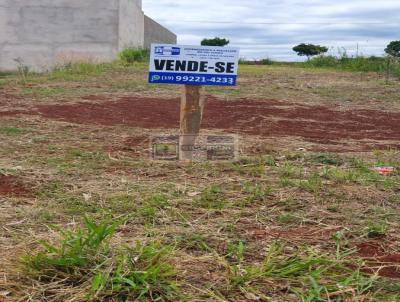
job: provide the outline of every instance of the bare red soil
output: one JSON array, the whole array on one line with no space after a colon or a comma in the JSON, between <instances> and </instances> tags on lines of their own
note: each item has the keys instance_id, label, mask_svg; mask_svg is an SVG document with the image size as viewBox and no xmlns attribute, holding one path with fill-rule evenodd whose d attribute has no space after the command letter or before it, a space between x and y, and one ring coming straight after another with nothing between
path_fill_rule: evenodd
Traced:
<instances>
[{"instance_id":1,"label":"bare red soil","mask_svg":"<svg viewBox=\"0 0 400 302\"><path fill-rule=\"evenodd\" d=\"M373 274L378 273L379 276L390 278L400 279L400 253L391 253L387 251L387 243L383 240L379 241L375 241L371 240L357 244L358 255L364 258L366 262L364 268L363 266L362 271L366 273Z\"/></svg>"},{"instance_id":2,"label":"bare red soil","mask_svg":"<svg viewBox=\"0 0 400 302\"><path fill-rule=\"evenodd\" d=\"M400 279L400 253L394 252L392 246L396 241L389 238L380 238L380 239L361 242L355 245L357 250L356 256L364 259L365 263L361 270L363 272L369 274L377 274L380 276L389 278ZM315 244L332 240L333 234L340 230L340 227L336 227L324 229L316 227L301 227L290 229L278 229L260 228L248 225L242 220L242 228L246 236L259 240L274 239L280 239L287 240L291 242L314 242ZM354 269L358 268L354 264Z\"/></svg>"},{"instance_id":3,"label":"bare red soil","mask_svg":"<svg viewBox=\"0 0 400 302\"><path fill-rule=\"evenodd\" d=\"M0 111L0 117L3 116L11 116L21 114L29 114L28 112L20 110L16 110L14 111Z\"/></svg>"},{"instance_id":4,"label":"bare red soil","mask_svg":"<svg viewBox=\"0 0 400 302\"><path fill-rule=\"evenodd\" d=\"M270 137L297 136L311 142L335 144L338 140L346 139L361 140L365 139L376 140L400 140L400 113L365 110L339 111L329 107L306 105L274 100L256 100L242 99L234 101L223 101L212 97L208 97L205 109L203 124L203 129L220 129L232 132ZM124 97L116 101L103 101L103 97L99 96L96 103L94 96L84 98L95 102L60 105L51 105L39 106L37 109L40 115L46 118L54 119L83 124L122 125L152 129L159 128L179 128L179 99L164 99L129 97ZM393 148L400 147L400 143L389 146Z\"/></svg>"},{"instance_id":5,"label":"bare red soil","mask_svg":"<svg viewBox=\"0 0 400 302\"><path fill-rule=\"evenodd\" d=\"M31 194L30 190L23 185L21 183L16 177L10 176L0 175L0 195L7 196L13 196L26 197L31 195Z\"/></svg>"}]
</instances>

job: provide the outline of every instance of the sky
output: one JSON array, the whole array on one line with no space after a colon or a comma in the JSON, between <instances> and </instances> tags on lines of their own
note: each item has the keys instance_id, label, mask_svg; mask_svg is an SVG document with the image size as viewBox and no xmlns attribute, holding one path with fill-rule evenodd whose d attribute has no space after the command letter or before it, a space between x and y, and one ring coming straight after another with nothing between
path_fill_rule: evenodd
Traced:
<instances>
[{"instance_id":1,"label":"sky","mask_svg":"<svg viewBox=\"0 0 400 302\"><path fill-rule=\"evenodd\" d=\"M345 51L350 55L360 54L365 55L382 55L387 44L393 40L400 40L400 0L258 0L143 0L143 8L145 13L177 34L179 44L198 45L203 38L222 37L231 40L230 46L236 46L241 48L241 57L252 59L270 58L274 60L295 61L301 59L290 49L300 43L311 43L330 47L329 53L335 55Z\"/></svg>"}]
</instances>

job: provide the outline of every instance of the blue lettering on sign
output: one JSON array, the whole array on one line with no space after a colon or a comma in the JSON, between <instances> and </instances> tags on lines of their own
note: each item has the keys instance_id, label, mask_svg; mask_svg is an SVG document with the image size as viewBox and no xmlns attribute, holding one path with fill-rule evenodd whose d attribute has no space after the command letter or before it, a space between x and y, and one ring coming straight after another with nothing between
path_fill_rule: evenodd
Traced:
<instances>
[{"instance_id":1,"label":"blue lettering on sign","mask_svg":"<svg viewBox=\"0 0 400 302\"><path fill-rule=\"evenodd\" d=\"M156 55L165 56L176 56L180 55L180 48L178 47L172 47L158 46L160 47L155 47L155 53Z\"/></svg>"},{"instance_id":2,"label":"blue lettering on sign","mask_svg":"<svg viewBox=\"0 0 400 302\"><path fill-rule=\"evenodd\" d=\"M235 75L228 75L206 74L177 73L153 72L149 72L149 83L177 84L203 85L220 86L236 86L237 76Z\"/></svg>"}]
</instances>

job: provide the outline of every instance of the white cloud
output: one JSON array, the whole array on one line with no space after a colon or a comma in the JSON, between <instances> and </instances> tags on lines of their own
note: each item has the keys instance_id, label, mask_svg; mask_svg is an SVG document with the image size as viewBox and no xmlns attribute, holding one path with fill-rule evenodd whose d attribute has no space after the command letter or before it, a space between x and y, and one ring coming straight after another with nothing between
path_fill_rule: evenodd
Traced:
<instances>
[{"instance_id":1,"label":"white cloud","mask_svg":"<svg viewBox=\"0 0 400 302\"><path fill-rule=\"evenodd\" d=\"M194 1L182 0L143 0L143 6L145 13L178 34L179 43L186 44L198 44L202 38L218 36L228 38L232 44L242 48L242 56L249 58L259 58L268 56L274 59L289 60L294 60L298 59L291 50L293 45L303 42L322 44L333 48L344 47L351 54L356 52L358 43L359 51L366 55L380 55L390 40L400 40L399 27L400 1L396 0L349 0L254 0L250 1L236 0L198 0ZM255 23L271 23L269 24L253 24Z\"/></svg>"}]
</instances>

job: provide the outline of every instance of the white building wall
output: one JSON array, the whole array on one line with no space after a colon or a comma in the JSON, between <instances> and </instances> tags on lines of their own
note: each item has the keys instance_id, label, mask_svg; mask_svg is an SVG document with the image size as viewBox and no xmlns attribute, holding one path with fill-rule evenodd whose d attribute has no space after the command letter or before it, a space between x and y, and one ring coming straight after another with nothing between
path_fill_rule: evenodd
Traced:
<instances>
[{"instance_id":1,"label":"white building wall","mask_svg":"<svg viewBox=\"0 0 400 302\"><path fill-rule=\"evenodd\" d=\"M113 0L101 1L93 0L0 0L0 70L15 70L19 63L34 70L46 70L57 64L62 64L70 61L83 60L103 61L115 56L118 51L118 26L119 0Z\"/></svg>"},{"instance_id":2,"label":"white building wall","mask_svg":"<svg viewBox=\"0 0 400 302\"><path fill-rule=\"evenodd\" d=\"M174 35L156 23L146 22L142 7L142 0L0 0L0 70L16 70L19 65L28 66L30 70L41 71L50 69L57 65L61 65L74 61L90 61L94 62L111 61L117 57L118 52L127 47L143 47L151 42L153 38L145 37L145 33L157 38L157 42L171 42L171 34L177 39ZM147 28L144 24L150 24ZM164 35L165 40L161 41Z\"/></svg>"},{"instance_id":3,"label":"white building wall","mask_svg":"<svg viewBox=\"0 0 400 302\"><path fill-rule=\"evenodd\" d=\"M177 36L169 30L158 23L147 16L144 16L144 44L143 44L145 48L150 48L152 42L153 43L159 43L176 44L177 42Z\"/></svg>"},{"instance_id":4,"label":"white building wall","mask_svg":"<svg viewBox=\"0 0 400 302\"><path fill-rule=\"evenodd\" d=\"M141 8L141 0L120 0L119 9L119 42L118 47L119 51L129 47L143 47L144 41L144 14Z\"/></svg>"}]
</instances>

